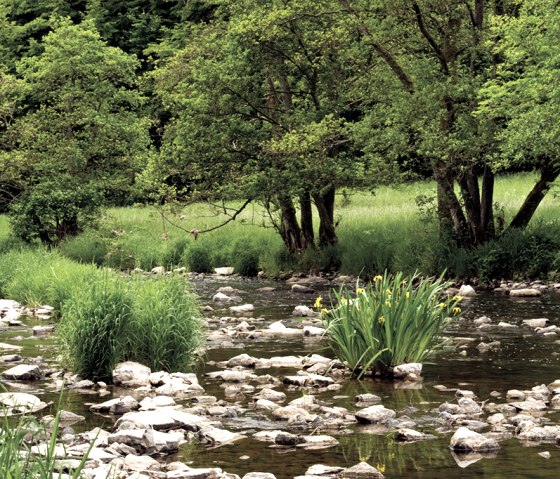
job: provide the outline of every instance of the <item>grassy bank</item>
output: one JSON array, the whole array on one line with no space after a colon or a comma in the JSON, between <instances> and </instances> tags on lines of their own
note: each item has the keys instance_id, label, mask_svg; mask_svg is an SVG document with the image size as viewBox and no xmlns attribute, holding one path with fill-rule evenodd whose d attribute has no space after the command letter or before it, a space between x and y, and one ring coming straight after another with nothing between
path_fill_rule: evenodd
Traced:
<instances>
[{"instance_id":1,"label":"grassy bank","mask_svg":"<svg viewBox=\"0 0 560 479\"><path fill-rule=\"evenodd\" d=\"M194 229L205 230L224 222L228 218L222 211L203 205L196 205L175 213L165 212L165 218L157 207L118 208L108 210L99 229L87 232L62 244L60 250L63 255L78 261L122 269L183 266L193 271L205 272L219 266L234 266L240 274L253 275L260 269L273 276L285 271L336 270L344 274L372 276L385 270L434 274L446 269L451 277L478 277L483 279L520 276L541 277L554 273L560 267L560 199L551 194L543 201L528 230L514 233L473 251L458 250L450 241L439 239L435 217L435 184L427 181L393 187L379 187L374 194L359 192L338 196L335 214L338 223L339 245L323 251L310 251L302 257L290 257L283 248L282 241L259 205L252 205L233 222L222 228L200 235L196 241L189 232ZM512 218L535 181L535 174L524 173L497 177L495 200L507 223ZM3 218L0 223L0 241L7 242L6 222ZM424 198L423 207L418 209L416 198Z\"/></svg>"}]
</instances>

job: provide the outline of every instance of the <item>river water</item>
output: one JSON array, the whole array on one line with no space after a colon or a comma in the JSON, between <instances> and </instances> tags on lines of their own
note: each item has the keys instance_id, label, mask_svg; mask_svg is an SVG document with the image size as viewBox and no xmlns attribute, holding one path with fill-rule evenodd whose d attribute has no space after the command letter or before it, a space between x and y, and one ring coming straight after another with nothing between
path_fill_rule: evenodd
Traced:
<instances>
[{"instance_id":1,"label":"river water","mask_svg":"<svg viewBox=\"0 0 560 479\"><path fill-rule=\"evenodd\" d=\"M356 411L353 398L360 393L373 393L381 397L384 406L411 417L423 432L433 433L436 427L437 408L441 403L454 400L454 388L472 390L481 401L505 402L505 393L510 389L528 389L560 378L560 337L536 335L531 329L521 327L514 330L495 328L482 333L472 321L485 314L496 324L501 321L520 326L523 319L548 317L551 325L560 326L560 294L556 293L539 298L523 299L491 294L480 294L477 298L464 301L465 316L447 334L465 339L465 346L424 366L424 381L419 389L399 389L399 383L379 380L347 380L340 391L321 393L316 397L330 405L347 407L350 412ZM468 464L472 458L455 457L449 449L449 442L452 432L436 435L436 439L407 444L395 442L390 431L362 426L354 426L350 434L329 433L338 439L340 445L325 449L277 448L250 438L251 434L261 429L286 429L250 408L249 398L238 402L245 412L222 422L225 428L243 433L247 438L232 444L212 449L196 444L185 445L173 459L184 461L195 467L220 467L226 471L240 475L253 471L272 472L279 479L290 479L304 474L309 466L319 463L334 466L350 466L364 460L383 471L387 478L509 478L556 478L560 469L560 448L552 443L526 446L515 438L501 443L502 449L496 454ZM286 284L233 278L226 281L210 278L193 282L202 304L211 304L215 309L213 316L229 316L227 307L212 304L211 297L220 286L231 286L240 290L243 302L254 304L253 318L260 318L263 326L280 319L288 326L299 322L290 315L296 305L312 305L316 295L294 294ZM206 379L203 373L215 370L214 363L243 353L262 358L285 355L330 354L318 340L303 337L234 342L227 347L211 348L197 370L199 379L206 392L223 399L223 390L217 381ZM22 356L42 356L50 362L57 352L52 340L30 336L29 329L40 322L28 319L24 327L0 331L0 342L23 345ZM63 398L64 408L87 416L86 421L76 426L77 431L99 426L110 429L113 419L89 413L89 405L111 398L67 392ZM8 384L7 388L34 393L46 399L56 401L56 393L48 391L48 383L39 382L25 385ZM481 342L500 341L501 348L481 354L475 346ZM290 370L262 370L258 374L288 375ZM287 391L289 400L302 396L302 391ZM559 424L559 414L549 413L551 424ZM265 293L257 290L265 286L273 286L276 291ZM551 452L550 460L538 455L545 450ZM445 393L434 387L442 385L452 390ZM492 392L501 394L501 398L491 397ZM316 293L329 296L325 289Z\"/></svg>"}]
</instances>

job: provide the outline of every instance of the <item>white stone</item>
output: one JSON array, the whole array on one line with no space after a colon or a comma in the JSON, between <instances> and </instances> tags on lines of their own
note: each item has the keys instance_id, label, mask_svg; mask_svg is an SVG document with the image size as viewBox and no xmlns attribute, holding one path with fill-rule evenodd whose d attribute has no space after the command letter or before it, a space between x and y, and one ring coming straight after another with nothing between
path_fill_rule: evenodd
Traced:
<instances>
[{"instance_id":1,"label":"white stone","mask_svg":"<svg viewBox=\"0 0 560 479\"><path fill-rule=\"evenodd\" d=\"M233 306L229 308L230 311L236 313L246 313L254 311L255 307L251 304L244 304L237 306Z\"/></svg>"},{"instance_id":2,"label":"white stone","mask_svg":"<svg viewBox=\"0 0 560 479\"><path fill-rule=\"evenodd\" d=\"M477 295L477 294L473 287L469 285L462 285L459 290L458 295L462 297L473 297Z\"/></svg>"},{"instance_id":3,"label":"white stone","mask_svg":"<svg viewBox=\"0 0 560 479\"><path fill-rule=\"evenodd\" d=\"M523 320L522 323L527 326L529 327L536 328L545 328L549 321L547 318L537 318L535 319L531 319Z\"/></svg>"},{"instance_id":4,"label":"white stone","mask_svg":"<svg viewBox=\"0 0 560 479\"><path fill-rule=\"evenodd\" d=\"M487 438L483 435L473 431L465 427L460 427L454 434L451 439L450 444L451 449L457 451L466 452L473 451L477 452L494 451L499 449L500 447L496 440Z\"/></svg>"},{"instance_id":5,"label":"white stone","mask_svg":"<svg viewBox=\"0 0 560 479\"><path fill-rule=\"evenodd\" d=\"M542 294L540 290L532 288L524 288L522 289L514 289L510 291L510 296L515 297L540 297Z\"/></svg>"},{"instance_id":6,"label":"white stone","mask_svg":"<svg viewBox=\"0 0 560 479\"><path fill-rule=\"evenodd\" d=\"M227 276L233 275L234 273L234 267L217 267L219 268L214 268L214 272L218 275Z\"/></svg>"},{"instance_id":7,"label":"white stone","mask_svg":"<svg viewBox=\"0 0 560 479\"><path fill-rule=\"evenodd\" d=\"M7 415L13 415L25 413L33 413L45 408L47 404L43 402L37 397L31 394L12 392L0 393L0 409L4 410Z\"/></svg>"},{"instance_id":8,"label":"white stone","mask_svg":"<svg viewBox=\"0 0 560 479\"><path fill-rule=\"evenodd\" d=\"M2 376L7 379L20 380L37 380L42 377L42 373L40 369L37 365L31 365L21 364L7 370L2 373Z\"/></svg>"},{"instance_id":9,"label":"white stone","mask_svg":"<svg viewBox=\"0 0 560 479\"><path fill-rule=\"evenodd\" d=\"M150 368L139 363L130 361L118 363L112 374L114 384L118 386L134 387L150 386L150 376L151 372Z\"/></svg>"},{"instance_id":10,"label":"white stone","mask_svg":"<svg viewBox=\"0 0 560 479\"><path fill-rule=\"evenodd\" d=\"M396 415L395 411L390 409L385 408L383 405L375 405L359 410L355 415L359 423L366 424L374 424L387 421L395 417Z\"/></svg>"}]
</instances>

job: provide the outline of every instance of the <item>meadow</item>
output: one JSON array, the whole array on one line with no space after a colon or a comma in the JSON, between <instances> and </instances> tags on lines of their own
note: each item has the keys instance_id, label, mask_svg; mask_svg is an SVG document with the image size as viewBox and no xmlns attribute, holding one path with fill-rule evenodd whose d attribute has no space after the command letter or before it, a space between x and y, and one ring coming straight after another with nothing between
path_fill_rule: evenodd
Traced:
<instances>
[{"instance_id":1,"label":"meadow","mask_svg":"<svg viewBox=\"0 0 560 479\"><path fill-rule=\"evenodd\" d=\"M127 270L138 268L149 270L155 266L184 267L195 272L210 272L216 267L233 265L238 273L253 277L259 270L272 277L297 271L314 272L334 272L371 277L386 270L431 275L446 271L449 277L489 279L554 276L560 265L560 199L553 189L542 203L527 230L515 231L476 249L461 250L451 241L439 237L435 214L435 185L431 180L395 186L382 186L372 192L356 191L339 192L335 211L339 244L322 250L310 250L303 255L293 257L287 253L278 234L273 228L262 206L253 204L226 226L194 237L189 231L195 230L204 231L222 223L229 218L221 206L193 205L182 209L146 205L106 210L98 227L66 241L58 247L61 254L73 260ZM497 209L504 217L507 225L535 181L535 175L530 172L497 177L495 198ZM0 249L13 245L7 220L4 216L0 218Z\"/></svg>"}]
</instances>

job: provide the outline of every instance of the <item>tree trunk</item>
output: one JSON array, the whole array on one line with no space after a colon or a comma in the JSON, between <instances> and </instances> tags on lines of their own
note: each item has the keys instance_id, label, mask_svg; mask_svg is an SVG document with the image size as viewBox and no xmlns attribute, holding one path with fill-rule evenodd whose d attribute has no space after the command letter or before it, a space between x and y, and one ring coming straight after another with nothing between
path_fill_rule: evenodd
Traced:
<instances>
[{"instance_id":1,"label":"tree trunk","mask_svg":"<svg viewBox=\"0 0 560 479\"><path fill-rule=\"evenodd\" d=\"M314 246L314 241L313 218L311 198L309 193L305 192L300 198L301 231L303 249Z\"/></svg>"},{"instance_id":2,"label":"tree trunk","mask_svg":"<svg viewBox=\"0 0 560 479\"><path fill-rule=\"evenodd\" d=\"M301 253L304 249L303 247L301 229L297 220L296 210L290 197L282 197L278 199L281 211L281 222L279 231L286 246L291 254Z\"/></svg>"},{"instance_id":3,"label":"tree trunk","mask_svg":"<svg viewBox=\"0 0 560 479\"><path fill-rule=\"evenodd\" d=\"M437 189L438 214L441 236L446 236L450 229L458 242L464 245L468 237L468 226L463 212L454 190L454 179L453 175L445 165L436 165L434 168L434 176L436 181Z\"/></svg>"},{"instance_id":4,"label":"tree trunk","mask_svg":"<svg viewBox=\"0 0 560 479\"><path fill-rule=\"evenodd\" d=\"M551 184L556 180L560 173L560 166L549 162L546 166L541 169L541 177L529 193L517 214L509 225L508 230L515 228L522 228L526 227L532 218L537 208L550 188Z\"/></svg>"},{"instance_id":5,"label":"tree trunk","mask_svg":"<svg viewBox=\"0 0 560 479\"><path fill-rule=\"evenodd\" d=\"M493 207L494 179L494 174L491 168L486 165L483 170L482 183L481 212L481 228L484 233L483 241L487 241L493 239L495 236L494 213Z\"/></svg>"},{"instance_id":6,"label":"tree trunk","mask_svg":"<svg viewBox=\"0 0 560 479\"><path fill-rule=\"evenodd\" d=\"M334 212L335 188L333 187L323 194L318 194L312 195L318 212L320 221L319 232L319 246L322 247L336 244L338 240L335 229L334 220Z\"/></svg>"}]
</instances>

